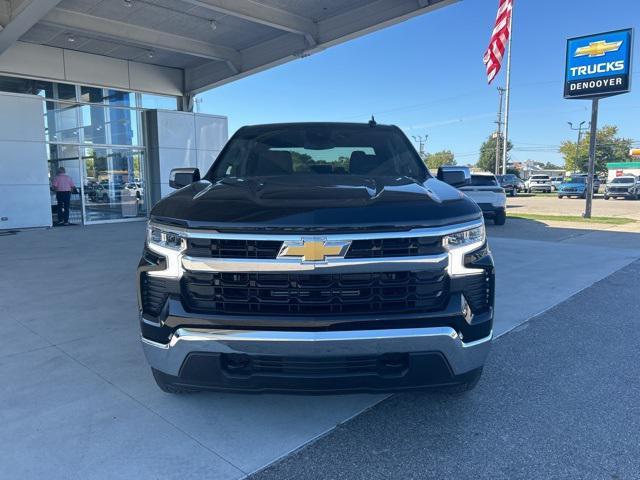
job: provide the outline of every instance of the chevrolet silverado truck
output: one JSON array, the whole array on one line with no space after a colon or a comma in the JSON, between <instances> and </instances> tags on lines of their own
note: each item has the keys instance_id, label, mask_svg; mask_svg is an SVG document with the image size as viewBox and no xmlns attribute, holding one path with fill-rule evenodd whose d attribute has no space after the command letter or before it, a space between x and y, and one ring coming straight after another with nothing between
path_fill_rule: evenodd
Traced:
<instances>
[{"instance_id":1,"label":"chevrolet silverado truck","mask_svg":"<svg viewBox=\"0 0 640 480\"><path fill-rule=\"evenodd\" d=\"M203 178L197 169L173 169L169 183L176 190L153 206L137 275L139 314L143 348L158 387L171 394L205 389L250 392L335 392L390 391L436 387L459 391L473 389L479 378L491 344L494 309L494 265L486 237L481 208L454 187L470 182L463 172L440 171L435 179L399 127L369 124L305 123L248 126L237 130Z\"/></svg>"}]
</instances>

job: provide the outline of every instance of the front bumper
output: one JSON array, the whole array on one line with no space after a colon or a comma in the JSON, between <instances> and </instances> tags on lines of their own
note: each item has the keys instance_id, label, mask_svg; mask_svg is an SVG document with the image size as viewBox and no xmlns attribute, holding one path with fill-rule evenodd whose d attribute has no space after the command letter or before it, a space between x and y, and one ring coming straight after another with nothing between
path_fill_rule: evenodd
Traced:
<instances>
[{"instance_id":1,"label":"front bumper","mask_svg":"<svg viewBox=\"0 0 640 480\"><path fill-rule=\"evenodd\" d=\"M495 275L491 253L485 244L466 247L443 256L413 257L404 257L402 268L439 272L445 275L441 288L442 300L433 305L433 309L379 310L367 313L331 314L244 314L192 309L185 294L186 284L172 273L180 273L180 263L145 248L138 272L138 294L143 349L150 365L168 384L219 390L264 392L269 391L331 392L390 391L463 383L472 379L484 362L490 346L492 334ZM375 262L374 268L399 268L393 257ZM181 267L196 268L221 268L226 266L217 259L215 266L193 266L185 256ZM236 261L233 268L242 268L244 263ZM148 276L154 272L161 272L164 276Z\"/></svg>"},{"instance_id":2,"label":"front bumper","mask_svg":"<svg viewBox=\"0 0 640 480\"><path fill-rule=\"evenodd\" d=\"M637 194L628 190L624 190L626 191L607 191L604 193L608 196L613 197L631 197Z\"/></svg>"},{"instance_id":3,"label":"front bumper","mask_svg":"<svg viewBox=\"0 0 640 480\"><path fill-rule=\"evenodd\" d=\"M144 352L151 367L163 373L165 378L173 384L220 390L264 392L269 391L330 392L378 391L393 391L461 383L483 365L489 351L492 337L491 333L485 338L465 343L452 327L432 327L359 331L314 332L296 331L255 331L192 329L185 328L177 330L168 344L162 344L142 338Z\"/></svg>"}]
</instances>

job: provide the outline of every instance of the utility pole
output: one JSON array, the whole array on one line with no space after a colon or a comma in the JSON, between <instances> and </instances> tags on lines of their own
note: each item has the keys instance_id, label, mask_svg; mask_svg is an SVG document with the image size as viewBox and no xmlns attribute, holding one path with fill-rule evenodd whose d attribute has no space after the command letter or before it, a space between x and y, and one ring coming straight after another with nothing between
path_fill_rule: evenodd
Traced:
<instances>
[{"instance_id":1,"label":"utility pole","mask_svg":"<svg viewBox=\"0 0 640 480\"><path fill-rule=\"evenodd\" d=\"M576 147L576 159L578 158L579 152L579 148L582 136L582 134L583 130L587 131L590 127L590 123L589 122L588 126L583 128L583 126L586 122L587 121L582 121L577 128L573 126L572 122L567 122L572 130L577 131L578 131L578 135Z\"/></svg>"},{"instance_id":2,"label":"utility pole","mask_svg":"<svg viewBox=\"0 0 640 480\"><path fill-rule=\"evenodd\" d=\"M423 157L424 155L424 146L428 138L428 134L427 133L424 137L419 135L417 136L412 136L412 137L417 144L418 142L420 156Z\"/></svg>"},{"instance_id":3,"label":"utility pole","mask_svg":"<svg viewBox=\"0 0 640 480\"><path fill-rule=\"evenodd\" d=\"M598 115L599 97L592 98L592 109L590 127L590 133L589 156L586 200L585 211L583 215L584 218L591 218L593 191L593 180L595 167L596 145L597 123Z\"/></svg>"},{"instance_id":4,"label":"utility pole","mask_svg":"<svg viewBox=\"0 0 640 480\"><path fill-rule=\"evenodd\" d=\"M499 168L501 155L500 154L501 151L500 148L502 132L502 127L503 123L502 118L502 114L503 96L506 90L501 87L497 88L499 95L499 104L496 123L497 125L496 142L496 146L495 165L494 172L497 176L499 173Z\"/></svg>"}]
</instances>

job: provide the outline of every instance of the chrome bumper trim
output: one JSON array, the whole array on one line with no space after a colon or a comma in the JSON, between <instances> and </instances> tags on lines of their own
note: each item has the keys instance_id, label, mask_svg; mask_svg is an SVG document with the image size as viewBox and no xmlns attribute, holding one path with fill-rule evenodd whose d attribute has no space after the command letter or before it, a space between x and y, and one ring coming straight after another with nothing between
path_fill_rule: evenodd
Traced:
<instances>
[{"instance_id":1,"label":"chrome bumper trim","mask_svg":"<svg viewBox=\"0 0 640 480\"><path fill-rule=\"evenodd\" d=\"M193 272L232 272L236 273L259 272L298 272L321 271L329 273L346 273L379 272L403 270L417 270L436 269L443 270L447 267L448 253L438 255L415 257L397 257L353 259L341 258L329 259L324 262L301 262L298 258L288 259L283 258L275 259L236 259L214 258L203 258L187 256L182 257L182 266L185 270Z\"/></svg>"},{"instance_id":2,"label":"chrome bumper trim","mask_svg":"<svg viewBox=\"0 0 640 480\"><path fill-rule=\"evenodd\" d=\"M492 333L487 337L465 344L454 329L449 327L422 328L323 332L214 330L181 328L176 331L168 344L161 344L142 337L142 343L147 360L153 368L177 377L185 358L192 352L241 353L252 355L305 356L314 357L361 355L380 355L385 353L412 352L440 352L446 357L455 375L462 374L483 365L490 348Z\"/></svg>"},{"instance_id":3,"label":"chrome bumper trim","mask_svg":"<svg viewBox=\"0 0 640 480\"><path fill-rule=\"evenodd\" d=\"M400 231L372 232L360 233L356 232L340 234L323 234L310 232L306 234L244 233L221 233L213 230L188 229L151 221L148 226L160 228L165 231L176 233L187 238L210 239L255 240L290 241L298 241L305 237L312 236L320 236L328 241L345 241L398 238L441 236L452 234L483 225L483 220L480 218L472 221L439 227L422 228Z\"/></svg>"}]
</instances>

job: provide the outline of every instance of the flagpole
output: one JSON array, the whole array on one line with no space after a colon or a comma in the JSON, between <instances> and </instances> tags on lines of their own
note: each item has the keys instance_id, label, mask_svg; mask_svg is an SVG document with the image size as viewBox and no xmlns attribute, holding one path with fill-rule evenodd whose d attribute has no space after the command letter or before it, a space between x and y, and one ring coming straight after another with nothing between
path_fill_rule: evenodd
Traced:
<instances>
[{"instance_id":1,"label":"flagpole","mask_svg":"<svg viewBox=\"0 0 640 480\"><path fill-rule=\"evenodd\" d=\"M507 59L505 93L505 106L504 135L502 155L502 175L506 174L507 155L509 119L510 99L510 87L511 65L511 48L513 32L512 29L513 7L514 1L512 1L512 9L509 18L509 29L508 50Z\"/></svg>"}]
</instances>

